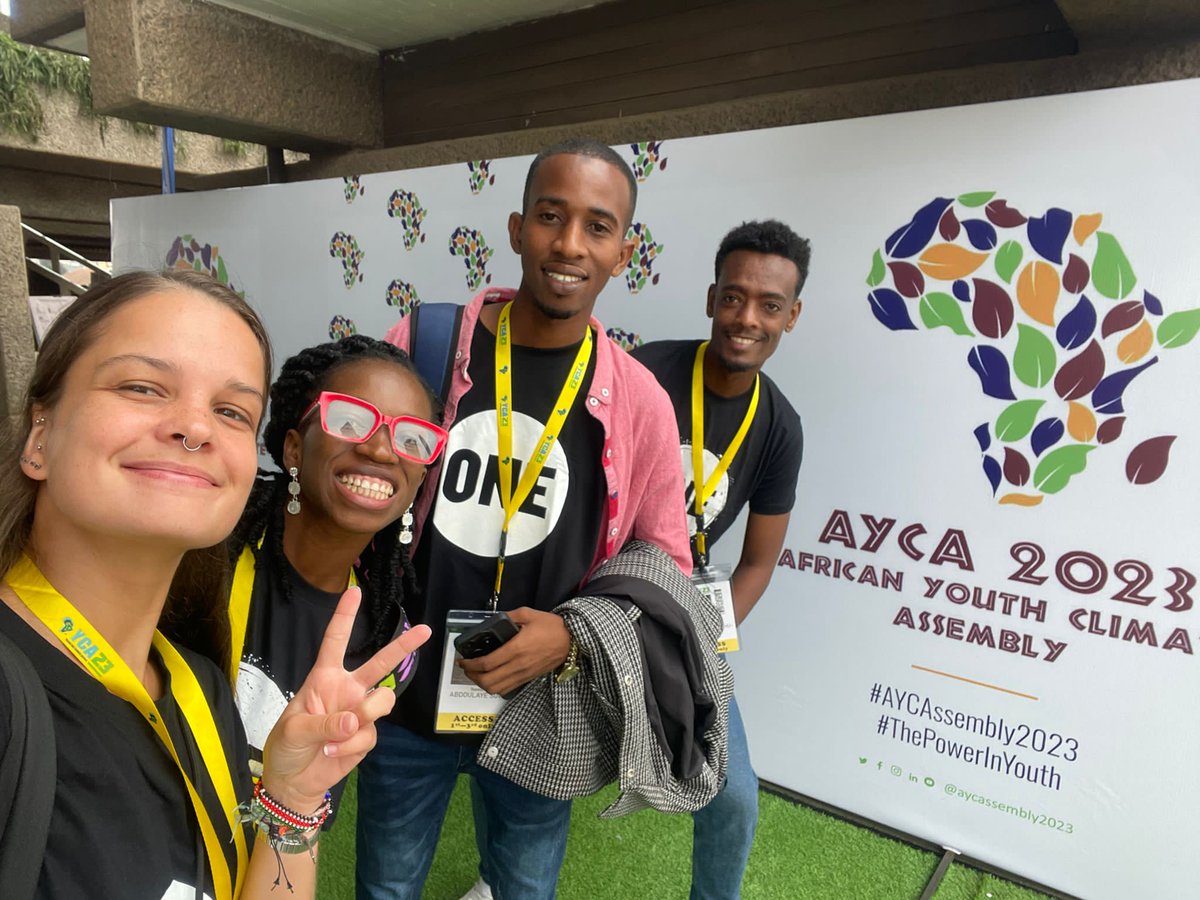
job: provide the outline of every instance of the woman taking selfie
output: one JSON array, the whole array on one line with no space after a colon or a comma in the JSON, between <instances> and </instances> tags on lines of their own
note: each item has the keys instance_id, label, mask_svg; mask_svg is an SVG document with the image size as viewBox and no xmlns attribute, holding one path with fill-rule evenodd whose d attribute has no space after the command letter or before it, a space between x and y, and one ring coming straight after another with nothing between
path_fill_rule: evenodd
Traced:
<instances>
[{"instance_id":1,"label":"woman taking selfie","mask_svg":"<svg viewBox=\"0 0 1200 900\"><path fill-rule=\"evenodd\" d=\"M394 693L372 687L429 635L417 626L351 673L342 665L360 595L347 590L331 619L314 666L266 743L262 780L250 786L245 740L225 676L229 643L222 543L237 521L255 479L257 434L270 370L269 346L260 321L236 293L200 275L174 273L122 275L88 292L63 313L44 342L13 439L0 465L0 660L2 768L37 767L50 758L57 768L50 795L29 797L25 786L41 781L17 779L14 800L0 816L0 877L5 896L259 899L283 883L305 898L315 891L315 839L329 808L326 792L352 769L374 743L374 721L394 703ZM52 754L38 735L37 704L48 705ZM28 847L49 810L43 851L12 853L12 847Z\"/></svg>"},{"instance_id":2,"label":"woman taking selfie","mask_svg":"<svg viewBox=\"0 0 1200 900\"><path fill-rule=\"evenodd\" d=\"M412 538L410 507L426 471L444 447L446 433L434 423L436 403L403 351L385 342L357 335L303 350L285 362L270 393L270 416L262 440L281 473L260 477L231 540L231 560L237 563L229 605L232 633L231 668L236 674L236 700L256 764L267 735L314 663L324 631L343 591L357 584L364 595L344 664L351 669L362 663L406 626L403 604L416 588L407 546ZM417 663L413 653L394 675L392 687L403 690Z\"/></svg>"}]
</instances>

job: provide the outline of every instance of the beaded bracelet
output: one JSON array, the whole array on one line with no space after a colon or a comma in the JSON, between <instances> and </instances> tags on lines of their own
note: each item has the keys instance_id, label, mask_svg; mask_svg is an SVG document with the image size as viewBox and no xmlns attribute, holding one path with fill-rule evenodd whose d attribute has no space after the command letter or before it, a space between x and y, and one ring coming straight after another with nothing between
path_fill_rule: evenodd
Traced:
<instances>
[{"instance_id":1,"label":"beaded bracelet","mask_svg":"<svg viewBox=\"0 0 1200 900\"><path fill-rule=\"evenodd\" d=\"M280 803L268 793L261 781L256 782L251 800L238 806L236 810L238 824L249 824L265 838L266 842L275 854L278 866L277 876L273 886L278 886L281 876L290 892L294 889L284 868L281 854L295 854L307 851L315 864L315 854L313 850L319 836L319 829L332 813L332 795L327 791L320 807L311 815L298 814Z\"/></svg>"}]
</instances>

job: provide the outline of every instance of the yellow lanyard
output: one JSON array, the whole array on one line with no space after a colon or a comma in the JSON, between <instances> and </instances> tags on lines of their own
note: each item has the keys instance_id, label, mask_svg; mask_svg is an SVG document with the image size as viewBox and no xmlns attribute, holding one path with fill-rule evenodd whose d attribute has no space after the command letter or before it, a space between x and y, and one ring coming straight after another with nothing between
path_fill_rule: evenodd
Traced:
<instances>
[{"instance_id":1,"label":"yellow lanyard","mask_svg":"<svg viewBox=\"0 0 1200 900\"><path fill-rule=\"evenodd\" d=\"M694 514L696 521L695 543L701 567L707 566L707 545L703 514L705 505L739 451L755 415L759 399L759 378L756 373L753 391L748 409L738 429L712 473L706 479L703 472L704 460L704 402L703 361L709 342L705 340L697 349L694 361L692 383L692 454L694 489Z\"/></svg>"},{"instance_id":2,"label":"yellow lanyard","mask_svg":"<svg viewBox=\"0 0 1200 900\"><path fill-rule=\"evenodd\" d=\"M229 609L231 636L231 660L230 673L236 685L237 674L244 650L245 639L256 572L256 559L253 548L247 543L240 555L236 565L230 594ZM354 570L351 568L348 580L348 588L358 584ZM259 538L256 547L261 549L265 534Z\"/></svg>"},{"instance_id":3,"label":"yellow lanyard","mask_svg":"<svg viewBox=\"0 0 1200 900\"><path fill-rule=\"evenodd\" d=\"M140 680L105 639L67 599L54 588L26 555L9 570L4 579L23 602L84 666L86 670L112 694L133 705L149 723L175 763L185 783L207 850L217 900L230 900L240 894L249 854L244 832L236 817L237 798L229 766L211 708L195 675L182 656L157 629L152 640L170 674L171 691L198 746L203 762L222 808L226 825L235 845L237 861L236 882L232 878L224 851L211 819L178 754L160 713Z\"/></svg>"},{"instance_id":4,"label":"yellow lanyard","mask_svg":"<svg viewBox=\"0 0 1200 900\"><path fill-rule=\"evenodd\" d=\"M490 604L493 611L497 608L504 569L507 535L510 523L532 489L559 436L583 381L590 359L593 341L590 326L586 331L569 374L549 415L533 456L524 467L515 494L512 488L512 359L510 317L512 302L508 301L501 311L497 327L495 360L496 368L495 384L498 440L499 477L504 516L500 538L494 589Z\"/></svg>"}]
</instances>

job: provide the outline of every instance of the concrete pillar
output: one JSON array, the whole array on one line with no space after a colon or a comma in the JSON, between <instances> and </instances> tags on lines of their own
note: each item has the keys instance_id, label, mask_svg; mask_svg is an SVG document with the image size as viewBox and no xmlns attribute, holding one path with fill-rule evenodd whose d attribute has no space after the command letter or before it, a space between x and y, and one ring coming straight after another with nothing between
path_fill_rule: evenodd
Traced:
<instances>
[{"instance_id":1,"label":"concrete pillar","mask_svg":"<svg viewBox=\"0 0 1200 900\"><path fill-rule=\"evenodd\" d=\"M28 304L29 293L25 262L20 209L14 206L0 206L0 383L4 384L0 396L0 415L6 416L11 426L19 414L28 382L33 370L35 355L33 326Z\"/></svg>"}]
</instances>

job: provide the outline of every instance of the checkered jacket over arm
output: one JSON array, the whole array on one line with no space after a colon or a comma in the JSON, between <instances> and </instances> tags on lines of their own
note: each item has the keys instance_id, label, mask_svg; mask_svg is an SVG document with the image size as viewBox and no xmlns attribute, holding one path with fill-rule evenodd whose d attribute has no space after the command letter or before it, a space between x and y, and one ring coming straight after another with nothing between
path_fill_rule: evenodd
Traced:
<instances>
[{"instance_id":1,"label":"checkered jacket over arm","mask_svg":"<svg viewBox=\"0 0 1200 900\"><path fill-rule=\"evenodd\" d=\"M703 690L716 702L717 714L701 739L704 761L697 775L684 779L673 776L671 763L655 738L647 712L637 607L626 610L604 597L580 595L557 607L581 652L581 675L562 685L551 674L532 681L504 707L478 753L479 764L534 792L561 800L592 794L611 782L619 779L621 794L600 816L615 817L648 807L667 812L691 812L708 805L723 783L727 760L728 705L733 691L733 672L715 650L721 627L721 614L697 589L665 552L653 545L635 540L595 572L594 576L619 575L642 580L667 592L685 608L696 633L702 656Z\"/></svg>"}]
</instances>

